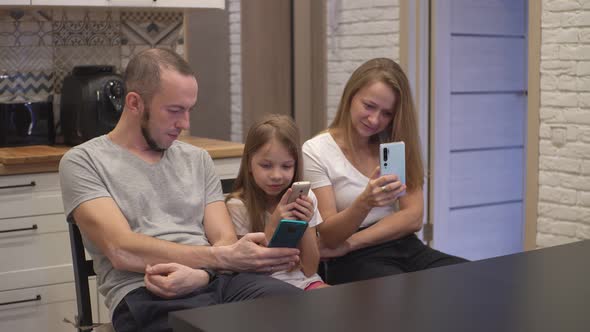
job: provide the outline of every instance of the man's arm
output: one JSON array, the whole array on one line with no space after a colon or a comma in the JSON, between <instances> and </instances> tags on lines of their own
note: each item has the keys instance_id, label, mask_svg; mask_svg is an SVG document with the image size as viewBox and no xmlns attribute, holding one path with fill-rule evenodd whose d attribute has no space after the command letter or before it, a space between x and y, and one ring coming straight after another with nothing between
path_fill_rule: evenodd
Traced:
<instances>
[{"instance_id":1,"label":"man's arm","mask_svg":"<svg viewBox=\"0 0 590 332\"><path fill-rule=\"evenodd\" d=\"M295 265L299 261L297 249L283 248L265 248L258 243L265 245L266 240L263 233L251 233L235 242L235 233L229 221L215 222L212 215L218 208L216 203L208 212L208 227L214 238L211 242L215 244L234 241L232 245L209 246L196 246L180 244L158 239L145 235L136 233L131 230L127 221L112 198L103 197L87 201L79 205L73 212L74 218L82 233L107 256L114 268L118 269L144 273L146 265L174 262L196 268L205 267L214 269L236 271L254 271L265 272L273 270L288 269ZM227 227L231 227L230 236L224 233Z\"/></svg>"},{"instance_id":2,"label":"man's arm","mask_svg":"<svg viewBox=\"0 0 590 332\"><path fill-rule=\"evenodd\" d=\"M125 270L143 273L146 265L153 265L159 263L175 262L193 267L203 267L222 268L218 265L221 261L216 255L215 249L207 246L197 246L185 245L158 239L145 235L133 232L124 216L112 198L102 197L81 203L73 212L74 219L81 231L111 262L114 268L121 270Z\"/></svg>"},{"instance_id":3,"label":"man's arm","mask_svg":"<svg viewBox=\"0 0 590 332\"><path fill-rule=\"evenodd\" d=\"M211 245L216 246L230 245L237 241L237 236L225 203L222 201L218 201L207 204L204 213L204 222L203 220L205 234Z\"/></svg>"}]
</instances>

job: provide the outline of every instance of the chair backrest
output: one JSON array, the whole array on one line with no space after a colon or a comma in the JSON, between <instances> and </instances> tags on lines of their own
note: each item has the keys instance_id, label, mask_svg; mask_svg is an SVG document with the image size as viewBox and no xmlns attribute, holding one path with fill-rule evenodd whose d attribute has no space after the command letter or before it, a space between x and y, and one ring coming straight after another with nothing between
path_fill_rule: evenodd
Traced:
<instances>
[{"instance_id":1,"label":"chair backrest","mask_svg":"<svg viewBox=\"0 0 590 332\"><path fill-rule=\"evenodd\" d=\"M76 318L76 323L80 332L89 330L89 327L95 326L92 316L92 310L89 286L89 277L95 276L92 260L86 259L84 247L80 231L76 224L68 219L68 223L74 274L76 293L76 298L78 314ZM233 187L234 179L221 179L222 190L224 194L230 193Z\"/></svg>"}]
</instances>

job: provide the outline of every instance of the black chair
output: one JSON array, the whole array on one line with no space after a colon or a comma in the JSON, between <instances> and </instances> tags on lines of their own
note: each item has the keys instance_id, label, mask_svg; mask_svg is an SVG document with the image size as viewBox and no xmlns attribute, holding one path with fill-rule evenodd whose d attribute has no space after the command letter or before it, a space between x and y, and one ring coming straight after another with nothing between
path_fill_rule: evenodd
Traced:
<instances>
[{"instance_id":1,"label":"black chair","mask_svg":"<svg viewBox=\"0 0 590 332\"><path fill-rule=\"evenodd\" d=\"M78 314L75 320L79 332L87 331L91 330L100 325L93 322L91 300L89 286L89 277L95 276L92 260L86 259L84 246L79 229L76 224L72 222L68 218L68 224L72 257L75 283L76 293L76 298ZM222 192L226 194L232 191L234 179L221 179Z\"/></svg>"}]
</instances>

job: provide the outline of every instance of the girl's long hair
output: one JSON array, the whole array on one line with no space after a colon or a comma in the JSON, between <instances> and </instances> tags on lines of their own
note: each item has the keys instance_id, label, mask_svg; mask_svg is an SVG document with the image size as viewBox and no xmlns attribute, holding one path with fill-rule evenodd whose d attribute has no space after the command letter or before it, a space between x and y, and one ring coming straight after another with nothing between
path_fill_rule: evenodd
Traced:
<instances>
[{"instance_id":1,"label":"girl's long hair","mask_svg":"<svg viewBox=\"0 0 590 332\"><path fill-rule=\"evenodd\" d=\"M390 125L381 133L375 135L369 139L375 143L401 141L405 142L405 149L407 180L406 184L409 190L420 188L424 185L424 170L421 155L420 140L418 132L417 117L408 79L400 66L392 60L387 58L375 58L364 63L354 71L346 84L334 119L329 128L334 129L338 128L342 131L347 148L354 156L354 151L351 133L354 129L351 121L350 109L353 97L363 88L375 82L382 82L391 88L397 98L393 106L394 116Z\"/></svg>"},{"instance_id":2,"label":"girl's long hair","mask_svg":"<svg viewBox=\"0 0 590 332\"><path fill-rule=\"evenodd\" d=\"M289 116L273 114L265 117L260 121L252 125L247 135L242 158L238 175L234 183L233 192L226 197L226 202L233 197L242 200L246 208L251 225L251 231L256 232L260 232L264 231L264 214L266 210L266 193L256 184L252 174L251 165L252 156L262 147L274 139L286 148L295 161L295 169L293 178L287 188L294 182L301 180L302 164L300 138L299 131L293 120ZM287 189L278 194L280 198Z\"/></svg>"}]
</instances>

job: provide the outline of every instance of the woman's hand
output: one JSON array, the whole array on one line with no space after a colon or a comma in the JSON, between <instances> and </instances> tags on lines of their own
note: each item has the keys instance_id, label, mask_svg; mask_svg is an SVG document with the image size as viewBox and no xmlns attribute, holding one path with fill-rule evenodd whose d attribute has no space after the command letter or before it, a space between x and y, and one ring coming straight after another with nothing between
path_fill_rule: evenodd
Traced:
<instances>
[{"instance_id":1,"label":"woman's hand","mask_svg":"<svg viewBox=\"0 0 590 332\"><path fill-rule=\"evenodd\" d=\"M339 257L343 256L349 253L352 249L350 245L347 240L341 243L341 244L334 248L329 248L326 246L322 244L321 240L318 241L318 242L320 254L321 259L325 259Z\"/></svg>"},{"instance_id":2,"label":"woman's hand","mask_svg":"<svg viewBox=\"0 0 590 332\"><path fill-rule=\"evenodd\" d=\"M195 269L181 264L173 263L167 263L165 264L158 264L151 266L146 266L144 280L147 289L156 295L166 299L179 297L187 294L198 288L206 286L209 282L209 275L206 271L199 269Z\"/></svg>"},{"instance_id":3,"label":"woman's hand","mask_svg":"<svg viewBox=\"0 0 590 332\"><path fill-rule=\"evenodd\" d=\"M379 176L380 168L378 165L371 175L370 179L365 189L358 198L368 209L375 207L387 206L393 204L406 189L406 186L401 183L397 175L387 175Z\"/></svg>"}]
</instances>

